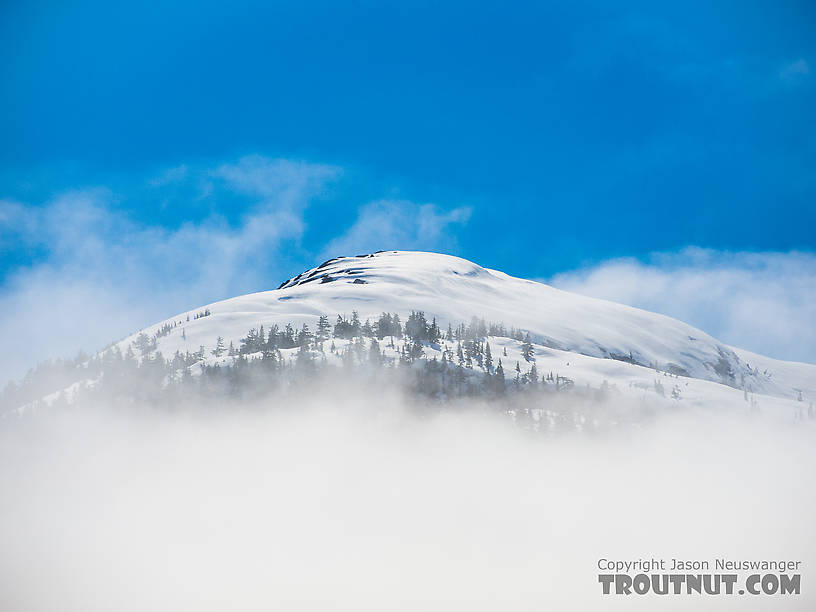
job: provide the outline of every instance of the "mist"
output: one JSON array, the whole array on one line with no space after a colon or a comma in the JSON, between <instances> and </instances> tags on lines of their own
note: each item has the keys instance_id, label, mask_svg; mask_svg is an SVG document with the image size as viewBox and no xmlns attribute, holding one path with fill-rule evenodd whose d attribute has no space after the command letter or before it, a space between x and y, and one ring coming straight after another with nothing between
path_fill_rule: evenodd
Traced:
<instances>
[{"instance_id":1,"label":"mist","mask_svg":"<svg viewBox=\"0 0 816 612\"><path fill-rule=\"evenodd\" d=\"M542 610L676 609L723 610L812 609L815 600L808 581L816 555L816 496L808 481L816 466L813 429L703 412L676 414L601 432L534 435L488 405L473 402L430 412L397 388L317 387L299 396L216 405L152 406L106 404L39 411L0 420L0 607L4 610ZM597 579L599 558L626 560L661 556L667 559L802 559L802 593L798 596L603 596Z\"/></svg>"},{"instance_id":2,"label":"mist","mask_svg":"<svg viewBox=\"0 0 816 612\"><path fill-rule=\"evenodd\" d=\"M779 359L816 363L816 328L811 324L816 317L816 256L810 252L728 252L690 246L677 252L653 253L644 263L633 258L611 259L588 268L559 274L549 280L553 285L569 291L613 301L668 315L695 326L729 344Z\"/></svg>"}]
</instances>

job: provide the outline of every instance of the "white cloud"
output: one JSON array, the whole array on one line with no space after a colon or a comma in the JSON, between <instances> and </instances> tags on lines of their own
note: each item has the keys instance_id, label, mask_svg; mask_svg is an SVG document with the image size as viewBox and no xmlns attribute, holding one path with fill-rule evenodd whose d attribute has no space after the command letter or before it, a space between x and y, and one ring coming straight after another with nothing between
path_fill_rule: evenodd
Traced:
<instances>
[{"instance_id":1,"label":"white cloud","mask_svg":"<svg viewBox=\"0 0 816 612\"><path fill-rule=\"evenodd\" d=\"M330 242L323 254L332 256L394 249L405 250L449 250L455 241L452 230L466 223L471 215L471 207L460 207L447 211L442 211L434 204L418 204L403 200L381 200L364 205L358 212L357 219L343 235Z\"/></svg>"},{"instance_id":2,"label":"white cloud","mask_svg":"<svg viewBox=\"0 0 816 612\"><path fill-rule=\"evenodd\" d=\"M40 206L26 206L17 202L0 201L0 244L37 247L46 253L43 260L9 273L0 289L0 335L9 349L0 354L0 380L16 377L40 359L74 354L78 349L95 350L125 334L177 312L238 293L275 287L284 274L279 265L283 246L297 242L305 228L303 213L310 199L340 172L332 167L254 157L221 167L209 173L229 190L242 190L258 200L238 222L231 225L215 214L198 223L186 223L173 230L158 226L140 225L112 206L116 196L105 189L79 190L63 194Z\"/></svg>"},{"instance_id":3,"label":"white cloud","mask_svg":"<svg viewBox=\"0 0 816 612\"><path fill-rule=\"evenodd\" d=\"M277 205L300 206L303 202L304 196L309 197L321 191L329 181L338 177L341 172L340 168L328 165L299 162L283 159L271 159L253 154L242 158L235 163L223 164L212 172L212 176L225 180L235 189L251 195L267 198L274 198Z\"/></svg>"},{"instance_id":4,"label":"white cloud","mask_svg":"<svg viewBox=\"0 0 816 612\"><path fill-rule=\"evenodd\" d=\"M796 597L602 596L597 576L599 559L628 560L646 557L693 559L790 559L802 561L806 576L816 561L816 491L802 480L816 465L816 450L810 428L777 425L772 419L757 420L688 411L606 433L537 436L510 428L492 411L478 407L438 415L379 386L325 390L287 400L296 410L282 410L276 401L183 409L179 407L50 411L0 422L0 519L0 601L5 611L155 611L286 610L290 612L353 610L506 612L620 610L769 610L787 598L785 610L814 609L814 591L806 587Z\"/></svg>"},{"instance_id":5,"label":"white cloud","mask_svg":"<svg viewBox=\"0 0 816 612\"><path fill-rule=\"evenodd\" d=\"M186 164L182 164L162 171L159 175L148 181L148 184L155 187L160 187L184 181L188 177L189 169Z\"/></svg>"},{"instance_id":6,"label":"white cloud","mask_svg":"<svg viewBox=\"0 0 816 612\"><path fill-rule=\"evenodd\" d=\"M810 69L808 62L802 58L785 66L780 72L780 77L784 80L788 81L798 79L809 75Z\"/></svg>"},{"instance_id":7,"label":"white cloud","mask_svg":"<svg viewBox=\"0 0 816 612\"><path fill-rule=\"evenodd\" d=\"M342 170L337 167L253 156L212 168L177 166L148 181L148 186L175 201L186 194L185 184L198 194L210 190L215 204L239 198L246 212L235 222L215 213L197 222L187 222L174 229L138 223L115 206L119 196L104 188L69 191L37 206L0 200L0 249L5 245L36 249L43 258L10 272L0 286L0 335L9 349L0 353L0 383L20 376L31 366L44 358L74 355L80 348L91 351L168 316L220 299L276 287L291 271L291 265L311 266L310 252L322 257L321 248L301 249L299 242L306 228L306 211L311 202L323 195ZM379 201L360 207L358 219L346 233L332 241L327 250L333 256L347 252L398 248L451 250L451 229L466 222L471 210L465 207L444 211L431 204L418 205L408 201Z\"/></svg>"},{"instance_id":8,"label":"white cloud","mask_svg":"<svg viewBox=\"0 0 816 612\"><path fill-rule=\"evenodd\" d=\"M646 264L629 258L611 260L586 269L561 274L548 281L557 287L666 314L689 323L732 345L782 359L816 362L816 255L802 252L776 253L721 252L696 248L689 248L678 253L654 254Z\"/></svg>"}]
</instances>

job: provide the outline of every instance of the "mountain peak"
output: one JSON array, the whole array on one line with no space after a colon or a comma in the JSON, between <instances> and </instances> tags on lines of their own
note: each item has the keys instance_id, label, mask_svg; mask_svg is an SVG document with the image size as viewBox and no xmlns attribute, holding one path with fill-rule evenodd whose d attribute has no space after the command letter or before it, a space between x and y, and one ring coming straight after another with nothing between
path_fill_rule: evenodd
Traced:
<instances>
[{"instance_id":1,"label":"mountain peak","mask_svg":"<svg viewBox=\"0 0 816 612\"><path fill-rule=\"evenodd\" d=\"M704 332L678 320L628 306L563 291L536 281L517 278L452 255L417 251L380 251L356 256L335 257L280 284L279 289L240 296L188 311L142 331L149 337L155 337L158 349L165 355L215 347L218 339L237 345L250 329L290 326L315 330L321 315L333 321L356 313L360 321L375 323L383 313L391 313L406 321L412 312L420 312L443 329L481 321L480 328L512 330L536 344L553 359L574 364L577 359L591 358L589 369L602 378L616 376L621 364L642 370L638 376L682 376L720 383L742 390L791 398L804 394L816 396L816 366L781 362L729 347ZM135 334L117 344L124 353L140 334ZM164 332L176 328L178 333Z\"/></svg>"},{"instance_id":2,"label":"mountain peak","mask_svg":"<svg viewBox=\"0 0 816 612\"><path fill-rule=\"evenodd\" d=\"M413 251L377 251L373 253L350 256L340 256L332 258L281 283L277 289L284 289L311 284L343 283L352 284L367 284L382 275L395 276L410 280L411 276L428 274L443 275L447 274L473 276L490 273L485 269L464 259L449 255L431 252Z\"/></svg>"}]
</instances>

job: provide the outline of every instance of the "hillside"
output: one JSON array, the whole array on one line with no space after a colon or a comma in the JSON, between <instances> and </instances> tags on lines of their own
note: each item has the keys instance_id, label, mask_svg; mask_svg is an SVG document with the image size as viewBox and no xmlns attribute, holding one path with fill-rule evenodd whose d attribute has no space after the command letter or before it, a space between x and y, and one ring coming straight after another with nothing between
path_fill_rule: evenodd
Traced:
<instances>
[{"instance_id":1,"label":"hillside","mask_svg":"<svg viewBox=\"0 0 816 612\"><path fill-rule=\"evenodd\" d=\"M616 359L700 379L746 387L755 392L795 399L801 389L810 397L816 396L816 366L773 360L726 346L702 331L675 319L619 304L565 292L538 282L516 278L495 270L486 269L461 258L433 253L395 251L332 259L285 282L276 290L245 295L197 308L143 330L148 335L154 335L165 325L175 323L184 330L185 339L177 332L158 339L158 348L167 356L174 352L214 346L217 336L236 341L251 328L291 322L297 326L305 323L314 328L320 315L349 315L356 310L362 320L375 318L382 312L400 313L404 319L413 310L423 310L428 318L435 317L442 328L477 318L528 331L534 343L544 347L578 353L585 356ZM117 344L122 351L137 338L136 333ZM204 310L211 313L208 317L193 318Z\"/></svg>"},{"instance_id":2,"label":"hillside","mask_svg":"<svg viewBox=\"0 0 816 612\"><path fill-rule=\"evenodd\" d=\"M562 291L541 283L518 278L454 257L435 253L391 251L350 257L337 257L283 282L277 289L240 296L200 307L158 323L112 345L95 360L102 363L113 354L143 364L162 355L162 382L232 367L241 360L269 359L282 366L302 357L328 365L373 360L382 365L441 362L443 367L460 370L459 377L474 393L488 384L478 379L494 376L500 359L507 384L532 382L547 387L613 388L630 399L647 395L704 407L758 405L799 416L816 395L816 365L778 361L725 345L703 332L676 319L626 306ZM101 377L96 367L72 385L96 384ZM421 313L421 323L412 322L412 313ZM443 399L450 394L443 388L436 394ZM392 317L397 321L397 332L390 329Z\"/></svg>"}]
</instances>

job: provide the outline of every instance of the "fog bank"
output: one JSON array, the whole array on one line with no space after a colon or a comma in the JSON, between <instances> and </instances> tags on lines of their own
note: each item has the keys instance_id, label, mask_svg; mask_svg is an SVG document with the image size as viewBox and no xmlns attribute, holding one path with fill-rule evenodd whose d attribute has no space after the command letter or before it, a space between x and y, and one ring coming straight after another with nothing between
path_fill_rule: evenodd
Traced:
<instances>
[{"instance_id":1,"label":"fog bank","mask_svg":"<svg viewBox=\"0 0 816 612\"><path fill-rule=\"evenodd\" d=\"M514 428L507 418L480 411L454 411L420 418L397 395L372 398L347 393L306 398L296 412L266 411L261 404L225 412L170 414L136 409L38 414L0 421L0 603L2 610L501 610L663 610L724 610L813 609L811 578L816 556L816 494L808 483L816 465L813 429L703 416L668 416L650 424L601 434L538 436ZM598 578L597 560L653 557L698 559L792 559L804 561L800 596L602 596Z\"/></svg>"}]
</instances>

